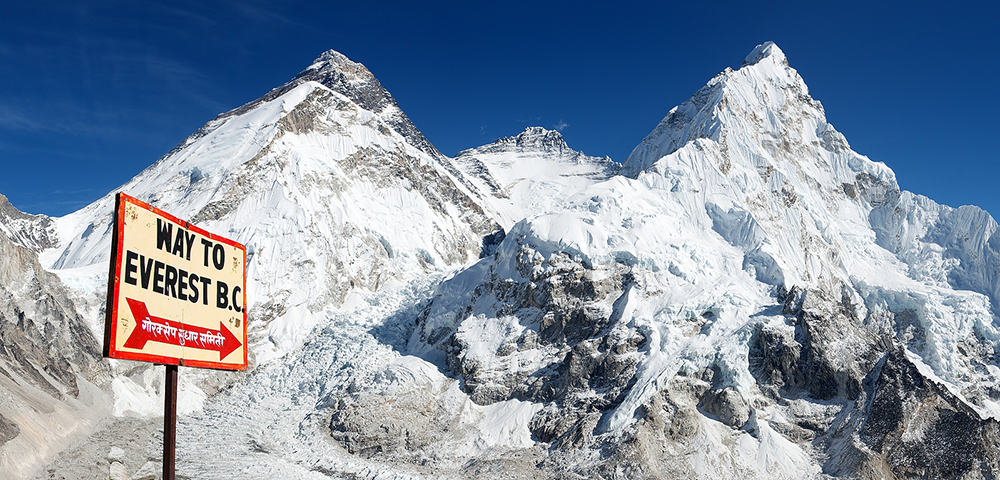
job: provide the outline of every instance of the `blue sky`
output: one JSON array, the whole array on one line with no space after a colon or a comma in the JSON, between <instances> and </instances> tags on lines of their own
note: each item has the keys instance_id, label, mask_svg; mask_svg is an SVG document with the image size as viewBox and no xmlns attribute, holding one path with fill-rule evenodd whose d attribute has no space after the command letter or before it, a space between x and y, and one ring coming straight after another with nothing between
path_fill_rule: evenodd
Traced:
<instances>
[{"instance_id":1,"label":"blue sky","mask_svg":"<svg viewBox=\"0 0 1000 480\"><path fill-rule=\"evenodd\" d=\"M974 204L1000 214L1000 157L994 144L1000 130L1000 33L1000 1L952 5L906 2L541 2L442 2L420 5L416 2L98 1L57 2L42 0L6 5L0 26L0 192L22 211L59 216L82 207L126 182L216 115L254 99L293 77L326 49L335 49L370 68L431 142L447 155L520 132L525 126L559 127L571 148L621 161L673 106L679 104L725 67L737 67L757 43L775 40L827 110L828 120L845 135L855 150L893 168L902 187L951 206Z\"/></svg>"}]
</instances>

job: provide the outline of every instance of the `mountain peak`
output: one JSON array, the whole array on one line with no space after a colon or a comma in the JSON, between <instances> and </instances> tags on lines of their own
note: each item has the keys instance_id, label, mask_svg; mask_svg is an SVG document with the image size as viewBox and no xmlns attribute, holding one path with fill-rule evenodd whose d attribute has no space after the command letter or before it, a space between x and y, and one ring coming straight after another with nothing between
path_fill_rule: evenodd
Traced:
<instances>
[{"instance_id":1,"label":"mountain peak","mask_svg":"<svg viewBox=\"0 0 1000 480\"><path fill-rule=\"evenodd\" d=\"M306 68L285 84L274 89L260 98L219 116L221 118L239 115L247 112L265 102L272 100L309 81L313 81L347 97L361 108L381 116L396 132L400 134L412 145L435 158L444 157L424 136L401 110L392 95L383 87L375 76L361 63L352 61L345 55L335 50L331 49L322 53Z\"/></svg>"},{"instance_id":2,"label":"mountain peak","mask_svg":"<svg viewBox=\"0 0 1000 480\"><path fill-rule=\"evenodd\" d=\"M349 64L360 65L359 63L351 61L347 56L333 49L329 49L321 54L316 58L311 66L306 69L317 69L321 68L326 64Z\"/></svg>"},{"instance_id":3,"label":"mountain peak","mask_svg":"<svg viewBox=\"0 0 1000 480\"><path fill-rule=\"evenodd\" d=\"M351 60L345 55L335 50L331 49L324 52L314 60L312 64L299 74L296 78L317 76L320 75L329 75L335 72L344 76L347 81L354 83L377 82L373 74L362 64Z\"/></svg>"},{"instance_id":4,"label":"mountain peak","mask_svg":"<svg viewBox=\"0 0 1000 480\"><path fill-rule=\"evenodd\" d=\"M788 62L782 50L772 41L768 41L756 46L745 59L742 66L754 65L765 59L769 58L777 64L787 66Z\"/></svg>"},{"instance_id":5,"label":"mountain peak","mask_svg":"<svg viewBox=\"0 0 1000 480\"><path fill-rule=\"evenodd\" d=\"M791 127L801 131L800 118L815 118L821 125L820 133L827 131L825 115L821 104L810 97L808 88L804 81L789 64L782 50L771 41L757 45L747 56L738 70L727 68L711 80L688 100L669 111L667 115L630 155L623 165L623 175L634 177L662 158L696 139L710 139L719 143L726 137L725 132L754 132L782 137L782 128ZM748 112L753 112L757 119L769 118L768 131L764 132L759 129L765 125L749 125Z\"/></svg>"},{"instance_id":6,"label":"mountain peak","mask_svg":"<svg viewBox=\"0 0 1000 480\"><path fill-rule=\"evenodd\" d=\"M286 85L295 85L309 81L315 81L349 98L362 108L381 115L392 128L406 138L409 143L433 157L443 157L401 110L392 95L383 87L375 76L361 63L352 61L345 55L335 50L331 49L324 52L308 67Z\"/></svg>"}]
</instances>

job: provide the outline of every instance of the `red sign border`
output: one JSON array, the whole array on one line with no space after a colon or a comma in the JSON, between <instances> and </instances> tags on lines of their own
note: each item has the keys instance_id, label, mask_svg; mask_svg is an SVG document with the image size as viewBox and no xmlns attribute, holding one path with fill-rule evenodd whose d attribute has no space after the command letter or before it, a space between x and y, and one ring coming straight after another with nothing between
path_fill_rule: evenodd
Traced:
<instances>
[{"instance_id":1,"label":"red sign border","mask_svg":"<svg viewBox=\"0 0 1000 480\"><path fill-rule=\"evenodd\" d=\"M112 257L109 263L108 295L106 313L104 347L103 357L110 358L150 362L160 364L226 370L246 370L248 362L246 295L246 247L238 242L213 234L122 192L117 192L113 222L112 249ZM121 241L124 231L124 214L126 204L131 204L149 211L219 243L225 243L243 252L243 312L242 329L243 355L242 364L217 362L201 360L193 360L116 349L117 331L117 323L116 314L119 308L120 278L119 274L123 256L123 245Z\"/></svg>"}]
</instances>

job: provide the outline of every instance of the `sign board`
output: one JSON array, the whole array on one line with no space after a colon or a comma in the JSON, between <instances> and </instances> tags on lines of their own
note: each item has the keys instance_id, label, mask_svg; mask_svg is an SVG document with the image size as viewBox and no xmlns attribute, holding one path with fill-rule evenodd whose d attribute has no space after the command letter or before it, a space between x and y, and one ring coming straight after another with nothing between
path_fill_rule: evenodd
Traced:
<instances>
[{"instance_id":1,"label":"sign board","mask_svg":"<svg viewBox=\"0 0 1000 480\"><path fill-rule=\"evenodd\" d=\"M104 357L144 361L164 364L244 371L247 365L246 290L246 248L241 244L206 231L125 194L118 192L116 200L106 319Z\"/></svg>"}]
</instances>

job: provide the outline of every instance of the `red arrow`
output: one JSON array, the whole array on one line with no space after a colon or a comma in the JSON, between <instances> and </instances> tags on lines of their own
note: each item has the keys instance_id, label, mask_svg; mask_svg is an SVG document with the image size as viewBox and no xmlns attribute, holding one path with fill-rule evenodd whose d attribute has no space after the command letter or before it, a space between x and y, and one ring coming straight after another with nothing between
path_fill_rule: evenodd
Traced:
<instances>
[{"instance_id":1,"label":"red arrow","mask_svg":"<svg viewBox=\"0 0 1000 480\"><path fill-rule=\"evenodd\" d=\"M173 321L163 318L149 315L145 303L130 298L126 298L134 318L137 324L123 346L127 348L142 349L147 341L151 341L199 349L220 351L220 362L231 353L243 345L220 321L220 329L215 330Z\"/></svg>"}]
</instances>

